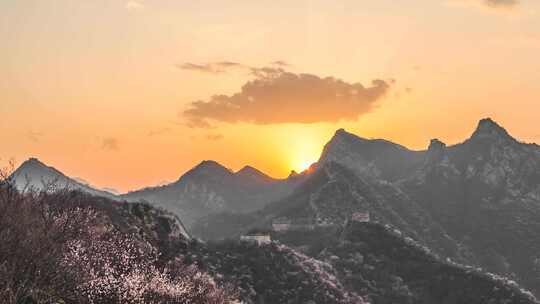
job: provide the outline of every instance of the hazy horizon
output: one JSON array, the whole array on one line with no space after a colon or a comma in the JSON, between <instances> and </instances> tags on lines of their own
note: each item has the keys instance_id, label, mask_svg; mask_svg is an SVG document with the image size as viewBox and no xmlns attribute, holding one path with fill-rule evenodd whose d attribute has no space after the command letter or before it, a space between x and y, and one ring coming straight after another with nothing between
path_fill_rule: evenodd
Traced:
<instances>
[{"instance_id":1,"label":"hazy horizon","mask_svg":"<svg viewBox=\"0 0 540 304\"><path fill-rule=\"evenodd\" d=\"M175 182L182 176L205 161L215 161L215 159L202 159L195 163L185 171L179 172L175 178L168 180L163 180L154 184L142 185L132 189L120 190L109 185L99 186L81 176L75 176L68 174L61 169L63 168L56 167L42 159L32 156L27 159L18 161L11 159L7 162L14 162L15 168L21 165L27 160L35 158L44 163L45 165L50 166L58 170L77 181L102 190L115 194L129 193L129 192L151 187L161 186ZM217 161L216 162L223 166L234 173L238 172L245 167L252 167L258 170L272 178L277 179L282 179L286 178L294 171L298 173L308 170L311 165L317 162L318 158L315 161L303 164L301 168L296 169L292 168L286 176L274 176L252 165L247 163L235 168L231 167L226 164ZM419 149L415 149L402 145L398 142L393 142L413 151L426 151L429 146ZM451 146L459 144L470 138L466 136L461 141L450 143L444 142L447 146ZM374 138L367 138L371 140L376 139L383 139L385 138L372 137ZM538 144L535 142L525 142L531 144ZM351 134L361 137L361 135L352 133ZM511 131L507 130L511 136L513 136ZM492 119L487 117L481 119ZM323 145L320 152L322 152L324 145ZM326 143L332 138L328 138ZM431 139L440 139L435 137ZM521 139L515 138L519 141ZM347 129L346 132L350 133ZM468 135L472 135L472 132ZM497 121L494 122L498 124Z\"/></svg>"},{"instance_id":2,"label":"hazy horizon","mask_svg":"<svg viewBox=\"0 0 540 304\"><path fill-rule=\"evenodd\" d=\"M480 0L416 0L406 3L391 1L298 1L285 5L280 1L187 2L167 1L61 1L52 5L46 0L33 1L8 1L0 3L0 36L5 43L0 50L0 67L3 72L0 84L0 127L5 131L0 134L0 165L5 166L11 157L19 164L30 157L35 157L71 176L81 177L98 187L111 187L122 192L174 180L204 159L212 159L234 170L250 165L274 177L286 177L292 169L298 171L318 159L323 146L339 127L365 138L383 138L416 150L426 149L433 137L449 144L461 142L471 134L480 118L491 117L515 137L526 142L540 142L539 130L532 128L538 120L540 65L540 3L536 1Z\"/></svg>"}]
</instances>

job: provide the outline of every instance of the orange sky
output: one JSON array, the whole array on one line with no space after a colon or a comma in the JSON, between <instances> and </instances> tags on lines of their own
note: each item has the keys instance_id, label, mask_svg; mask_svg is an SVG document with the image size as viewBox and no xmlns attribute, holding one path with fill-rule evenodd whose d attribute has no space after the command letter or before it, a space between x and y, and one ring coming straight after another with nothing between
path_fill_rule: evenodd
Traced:
<instances>
[{"instance_id":1,"label":"orange sky","mask_svg":"<svg viewBox=\"0 0 540 304\"><path fill-rule=\"evenodd\" d=\"M540 1L523 0L513 5L489 6L485 0L413 0L400 2L393 0L301 1L222 1L122 0L58 1L35 0L31 1L1 1L0 6L0 40L0 164L12 158L19 163L32 155L72 176L81 177L100 187L106 186L125 191L176 179L203 159L214 159L235 170L248 163L278 178L317 159L324 143L341 127L365 137L386 138L415 149L426 148L430 138L437 137L448 143L456 143L470 135L479 119L490 115L517 137L527 142L540 142L540 129L538 125L540 94ZM242 86L257 78L252 72L263 67L284 68L293 79L261 80L262 88L242 93ZM199 111L196 118L210 123L213 128L191 127L184 111L193 108L192 102L198 100L211 109ZM385 95L363 92L356 84L371 89L374 79L380 79L390 86ZM223 94L227 112L210 102L216 94ZM235 62L238 66L215 66L220 62ZM276 61L285 61L289 66L271 65ZM315 77L303 79L300 73L308 73Z\"/></svg>"}]
</instances>

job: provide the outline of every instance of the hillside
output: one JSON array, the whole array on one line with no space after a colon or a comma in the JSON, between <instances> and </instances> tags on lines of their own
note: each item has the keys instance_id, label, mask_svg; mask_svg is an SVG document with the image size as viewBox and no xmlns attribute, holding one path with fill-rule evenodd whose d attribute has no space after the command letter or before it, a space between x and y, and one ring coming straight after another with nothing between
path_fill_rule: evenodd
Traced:
<instances>
[{"instance_id":1,"label":"hillside","mask_svg":"<svg viewBox=\"0 0 540 304\"><path fill-rule=\"evenodd\" d=\"M353 292L364 295L365 299L374 304L389 303L529 303L536 303L531 294L523 291L513 282L490 274L486 274L479 270L442 260L427 249L409 238L404 238L401 232L378 224L351 222L341 230L331 232L317 231L304 233L304 236L288 232L274 234L274 238L291 246L301 248L308 254L331 265L337 272L337 276L345 287Z\"/></svg>"},{"instance_id":2,"label":"hillside","mask_svg":"<svg viewBox=\"0 0 540 304\"><path fill-rule=\"evenodd\" d=\"M245 303L334 303L345 304L349 303L359 304L364 303L363 299L357 294L347 291L336 276L334 268L328 264L307 256L286 246L273 243L261 246L246 242L230 241L196 245L191 248L189 259L199 263L220 282L237 285L240 297Z\"/></svg>"},{"instance_id":3,"label":"hillside","mask_svg":"<svg viewBox=\"0 0 540 304\"><path fill-rule=\"evenodd\" d=\"M360 297L347 293L328 269L321 269L321 263L283 246L272 245L261 247L247 243L230 243L206 245L191 239L176 216L147 204L118 202L103 197L93 196L81 191L31 192L22 195L7 183L0 182L0 208L4 211L0 216L0 239L3 245L0 249L0 303L42 302L67 303L196 303L233 304L239 297L246 303L285 303L296 300L319 303L364 303Z\"/></svg>"},{"instance_id":4,"label":"hillside","mask_svg":"<svg viewBox=\"0 0 540 304\"><path fill-rule=\"evenodd\" d=\"M435 251L458 260L464 261L469 253L465 250L454 240L414 201L397 188L390 184L374 180L361 178L348 169L334 162L329 162L317 168L306 179L291 195L279 201L270 204L261 210L248 214L240 216L220 214L198 222L192 229L193 234L200 237L204 236L219 239L236 236L253 228L259 228L270 229L272 222L277 219L286 218L294 223L298 221L310 221L314 226L327 227L340 227L346 224L354 212L369 212L372 220L397 227L409 236L414 238L431 247Z\"/></svg>"}]
</instances>

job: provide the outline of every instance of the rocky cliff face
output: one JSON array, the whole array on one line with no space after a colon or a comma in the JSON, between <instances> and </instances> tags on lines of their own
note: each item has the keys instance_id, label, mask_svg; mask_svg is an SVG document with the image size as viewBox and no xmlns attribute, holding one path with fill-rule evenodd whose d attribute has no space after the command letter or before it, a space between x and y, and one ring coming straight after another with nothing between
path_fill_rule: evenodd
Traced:
<instances>
[{"instance_id":1,"label":"rocky cliff face","mask_svg":"<svg viewBox=\"0 0 540 304\"><path fill-rule=\"evenodd\" d=\"M540 149L535 145L520 143L509 135L505 130L490 119L481 120L472 137L461 144L448 147L442 147L438 153L445 157L431 159L413 175L399 182L399 187L425 208L436 221L454 238L466 245L478 257L477 263L488 270L514 278L538 293L540 284L540 273L537 265L537 256L540 249L540 198L538 190L540 186Z\"/></svg>"},{"instance_id":2,"label":"rocky cliff face","mask_svg":"<svg viewBox=\"0 0 540 304\"><path fill-rule=\"evenodd\" d=\"M343 155L332 157L358 175L373 181L388 180L391 184L381 193L391 193L390 188L403 195L400 201L412 201L464 251L467 263L480 266L490 271L514 278L536 293L540 293L540 274L538 264L538 253L540 249L540 150L537 145L522 143L515 139L503 128L491 119L482 119L471 137L460 144L448 146L438 140L432 140L427 150L415 153L421 160L414 158L407 160L401 158L395 168L407 168L406 174L384 175L380 164L395 164L397 158L392 154L380 152L373 158L368 141L341 132L332 139L325 149L329 155ZM403 217L412 208L408 206L396 212ZM329 157L323 153L322 160L326 162ZM379 172L379 174L366 174L366 172ZM400 152L409 156L410 152Z\"/></svg>"}]
</instances>

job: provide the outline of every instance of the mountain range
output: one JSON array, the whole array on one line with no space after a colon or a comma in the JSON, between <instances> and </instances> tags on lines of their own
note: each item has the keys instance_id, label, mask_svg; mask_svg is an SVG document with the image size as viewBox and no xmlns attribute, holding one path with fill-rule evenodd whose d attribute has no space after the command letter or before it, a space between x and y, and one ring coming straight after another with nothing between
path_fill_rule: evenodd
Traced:
<instances>
[{"instance_id":1,"label":"mountain range","mask_svg":"<svg viewBox=\"0 0 540 304\"><path fill-rule=\"evenodd\" d=\"M305 178L306 174L300 174L292 173L287 179L275 179L250 166L246 166L235 172L214 161L203 161L180 177L177 181L156 187L149 187L123 194L115 193L111 190L95 188L80 178L68 177L57 169L47 165L36 158L30 158L19 166L10 176L19 190L28 189L40 190L45 188L79 190L94 195L106 197L115 200L123 200L131 202L148 202L169 210L179 216L185 225L189 226L198 219L204 216L225 211L241 213L261 209L265 204L279 199L287 195Z\"/></svg>"},{"instance_id":2,"label":"mountain range","mask_svg":"<svg viewBox=\"0 0 540 304\"><path fill-rule=\"evenodd\" d=\"M186 225L190 233L203 239L212 240L237 237L253 229L271 230L273 220L284 219L293 222L308 221L326 233L335 233L338 237L345 236L353 213L369 211L372 224L398 233L401 240L412 240L422 248L427 248L436 260L463 265L467 265L514 280L538 296L540 295L540 147L535 144L521 143L491 119L482 119L470 137L461 143L449 146L436 139L432 140L426 150L414 151L386 140L361 138L340 128L325 146L318 162L309 171L283 179L274 179L249 166L234 172L213 161L204 161L172 183L119 195L93 188L68 177L34 159L25 162L12 174L19 188L29 183L27 177L41 181L55 180L71 188L114 199L134 202L143 201L173 211ZM331 252L348 244L337 245L315 238L309 246L298 241L291 241L290 232L273 233L273 237L313 258L326 259ZM403 280L410 274L401 272L394 266L389 266L390 274ZM338 264L333 264L343 281L350 274ZM410 287L416 295L428 303L431 296ZM374 290L373 303L385 303L382 295ZM397 249L390 247L378 249L388 256ZM395 302L406 303L416 298L411 296ZM362 272L351 275L369 276ZM38 182L29 182L33 186L38 187ZM421 283L410 281L413 287Z\"/></svg>"},{"instance_id":3,"label":"mountain range","mask_svg":"<svg viewBox=\"0 0 540 304\"><path fill-rule=\"evenodd\" d=\"M250 212L262 208L265 204L279 199L289 194L296 185L302 180L302 176L292 176L286 179L275 179L250 166L246 166L235 173L214 161L204 161L183 175L175 182L164 186L147 188L121 195L120 198L130 201L148 201L175 212L181 217L184 223L188 226L200 218L207 215L226 211L238 213Z\"/></svg>"},{"instance_id":4,"label":"mountain range","mask_svg":"<svg viewBox=\"0 0 540 304\"><path fill-rule=\"evenodd\" d=\"M285 218L292 221L308 219L321 226L343 226L354 212L371 212L371 221L392 227L427 247L441 257L469 265L473 265L516 280L538 295L540 290L540 146L533 144L522 143L510 136L508 132L491 119L482 119L470 138L459 144L448 146L435 138L425 151L414 151L385 140L370 140L339 130L325 147L313 173L289 195L255 212L233 216L229 214L215 215L202 219L193 225L192 234L205 237L222 238L232 237L253 229L270 229L273 220Z\"/></svg>"}]
</instances>

